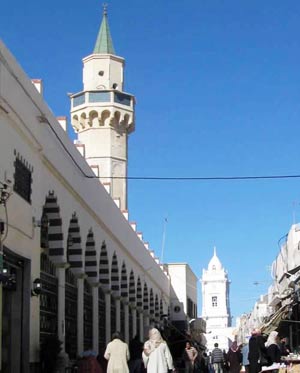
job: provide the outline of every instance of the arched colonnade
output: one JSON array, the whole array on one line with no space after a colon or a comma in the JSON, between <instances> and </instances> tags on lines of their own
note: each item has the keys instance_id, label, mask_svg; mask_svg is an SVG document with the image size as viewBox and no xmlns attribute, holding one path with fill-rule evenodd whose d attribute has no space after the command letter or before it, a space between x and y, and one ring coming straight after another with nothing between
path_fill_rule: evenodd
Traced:
<instances>
[{"instance_id":1,"label":"arched colonnade","mask_svg":"<svg viewBox=\"0 0 300 373\"><path fill-rule=\"evenodd\" d=\"M160 290L153 287L149 278L143 270L137 274L129 258L124 255L121 259L117 251L109 246L104 239L97 243L92 227L85 238L82 234L80 224L80 214L74 211L68 223L68 229L64 232L59 202L53 190L47 194L43 208L41 235L41 279L43 291L40 297L40 339L56 334L63 343L63 347L70 357L75 357L84 350L93 348L97 352L102 350L110 339L113 332L120 331L127 342L137 333L142 341L145 331L152 325L160 326L161 318L168 306L164 301Z\"/></svg>"}]
</instances>

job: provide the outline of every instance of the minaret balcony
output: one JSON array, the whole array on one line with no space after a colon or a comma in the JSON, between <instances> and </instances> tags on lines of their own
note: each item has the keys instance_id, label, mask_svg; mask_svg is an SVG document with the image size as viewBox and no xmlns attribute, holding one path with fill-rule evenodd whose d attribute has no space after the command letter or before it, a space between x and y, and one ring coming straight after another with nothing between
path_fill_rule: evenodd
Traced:
<instances>
[{"instance_id":1,"label":"minaret balcony","mask_svg":"<svg viewBox=\"0 0 300 373\"><path fill-rule=\"evenodd\" d=\"M122 92L115 90L98 90L96 91L91 91L81 92L70 96L71 100L72 108L78 108L83 105L88 106L98 105L101 106L109 105L113 105L117 104L125 107L133 109L135 102L134 96L127 93Z\"/></svg>"}]
</instances>

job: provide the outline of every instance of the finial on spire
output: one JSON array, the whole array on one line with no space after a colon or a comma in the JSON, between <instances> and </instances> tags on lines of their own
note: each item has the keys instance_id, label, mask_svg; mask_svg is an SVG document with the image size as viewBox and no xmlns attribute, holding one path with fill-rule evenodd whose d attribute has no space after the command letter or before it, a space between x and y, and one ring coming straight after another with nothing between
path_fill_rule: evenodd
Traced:
<instances>
[{"instance_id":1,"label":"finial on spire","mask_svg":"<svg viewBox=\"0 0 300 373\"><path fill-rule=\"evenodd\" d=\"M107 3L103 3L103 16L101 25L98 34L96 42L93 53L96 54L111 54L115 55L115 53L110 32L108 23L107 10Z\"/></svg>"},{"instance_id":2,"label":"finial on spire","mask_svg":"<svg viewBox=\"0 0 300 373\"><path fill-rule=\"evenodd\" d=\"M214 246L214 256L216 256L216 246Z\"/></svg>"},{"instance_id":3,"label":"finial on spire","mask_svg":"<svg viewBox=\"0 0 300 373\"><path fill-rule=\"evenodd\" d=\"M102 7L103 5L103 15L105 15L106 17L107 13L107 9L108 5L107 3L103 3Z\"/></svg>"}]
</instances>

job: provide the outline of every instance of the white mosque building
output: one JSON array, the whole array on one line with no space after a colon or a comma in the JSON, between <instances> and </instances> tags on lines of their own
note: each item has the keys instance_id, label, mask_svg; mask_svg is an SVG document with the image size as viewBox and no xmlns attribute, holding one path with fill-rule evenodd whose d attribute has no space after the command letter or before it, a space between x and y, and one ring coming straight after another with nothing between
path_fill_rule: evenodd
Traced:
<instances>
[{"instance_id":1,"label":"white mosque building","mask_svg":"<svg viewBox=\"0 0 300 373\"><path fill-rule=\"evenodd\" d=\"M206 330L207 348L210 352L214 348L214 344L218 342L219 348L227 351L233 339L233 329L231 326L231 318L229 296L229 288L230 282L228 278L228 275L216 253L216 248L214 248L214 253L208 265L208 269L203 269L202 280L201 278L202 288L202 317L206 322Z\"/></svg>"}]
</instances>

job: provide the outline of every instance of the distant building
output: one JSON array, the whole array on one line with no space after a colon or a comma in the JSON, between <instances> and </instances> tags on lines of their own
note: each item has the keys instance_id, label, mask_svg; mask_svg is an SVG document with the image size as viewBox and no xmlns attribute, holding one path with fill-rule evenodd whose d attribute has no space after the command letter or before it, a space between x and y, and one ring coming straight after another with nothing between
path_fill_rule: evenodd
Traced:
<instances>
[{"instance_id":1,"label":"distant building","mask_svg":"<svg viewBox=\"0 0 300 373\"><path fill-rule=\"evenodd\" d=\"M207 349L211 351L215 343L218 343L220 348L227 350L233 338L233 330L231 327L231 317L229 299L229 286L230 282L227 273L223 267L216 253L216 249L214 249L214 254L208 265L208 269L203 269L202 280L201 278L202 288L202 317L206 322L206 329Z\"/></svg>"},{"instance_id":2,"label":"distant building","mask_svg":"<svg viewBox=\"0 0 300 373\"><path fill-rule=\"evenodd\" d=\"M197 284L198 280L188 264L184 263L173 263L167 265L171 283L170 296L170 316L173 324L181 330L189 330L189 322L192 320L197 318Z\"/></svg>"},{"instance_id":3,"label":"distant building","mask_svg":"<svg viewBox=\"0 0 300 373\"><path fill-rule=\"evenodd\" d=\"M285 336L289 338L289 344L293 349L299 347L299 339L298 337L300 332L299 321L300 289L300 257L299 253L300 245L300 224L293 224L290 228L289 232L282 238L279 252L272 264L271 272L272 278L272 282L265 295L261 295L259 300L256 301L253 308L249 314L240 315L237 327L238 340L242 343L254 328L260 328L264 334L268 335L273 330L277 330L281 336Z\"/></svg>"}]
</instances>

